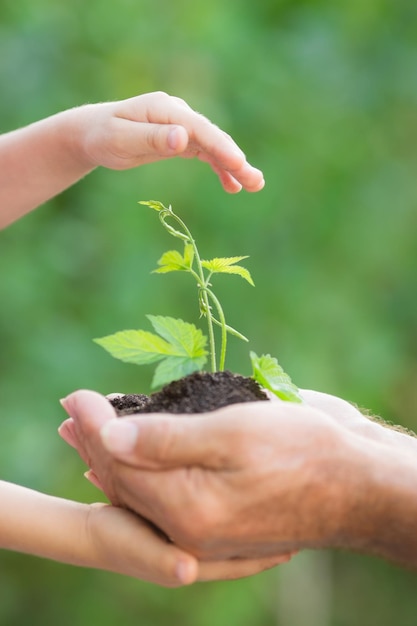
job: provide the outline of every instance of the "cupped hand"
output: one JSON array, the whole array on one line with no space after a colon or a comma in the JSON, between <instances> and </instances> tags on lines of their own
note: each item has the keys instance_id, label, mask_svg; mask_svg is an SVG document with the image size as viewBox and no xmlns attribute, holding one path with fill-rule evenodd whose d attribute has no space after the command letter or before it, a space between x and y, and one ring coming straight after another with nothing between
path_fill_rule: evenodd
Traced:
<instances>
[{"instance_id":1,"label":"cupped hand","mask_svg":"<svg viewBox=\"0 0 417 626\"><path fill-rule=\"evenodd\" d=\"M72 419L61 427L61 435L78 450L112 502L131 509L153 522L178 545L203 559L254 558L295 551L303 547L318 547L333 534L337 532L343 512L343 502L330 497L323 477L327 472L334 480L338 473L341 430L328 416L312 408L288 403L250 403L235 405L201 416L144 415L114 420L114 411L105 398L93 392L81 391L68 397L63 404Z\"/></svg>"},{"instance_id":2,"label":"cupped hand","mask_svg":"<svg viewBox=\"0 0 417 626\"><path fill-rule=\"evenodd\" d=\"M155 92L134 97L123 101L88 105L74 110L76 114L83 117L83 122L79 127L77 135L85 155L92 167L99 166L120 170L130 168L160 160L179 156L183 158L196 158L209 164L218 177L225 190L230 193L235 193L243 189L252 192L259 191L264 185L263 173L249 164L246 159L245 155L232 138L205 117L195 111L182 99L160 92Z\"/></svg>"},{"instance_id":3,"label":"cupped hand","mask_svg":"<svg viewBox=\"0 0 417 626\"><path fill-rule=\"evenodd\" d=\"M114 421L115 413L108 401L102 396L94 392L80 391L62 402L68 413L75 417L66 420L59 429L60 434L65 441L77 449L81 457L89 467L95 467L86 472L86 476L91 482L104 491L114 506L93 512L97 515L130 516L129 523L141 529L144 539L142 543L145 547L142 561L138 561L136 553L132 554L131 564L126 557L124 567L130 567L136 576L167 586L176 586L196 581L229 580L253 575L289 561L294 552L282 553L276 550L274 554L255 558L215 559L212 554L210 560L199 561L179 548L160 530L137 514L141 508L136 501L137 495L131 500L125 497L124 488L124 477L119 481L118 471L124 466L114 459L102 444L100 431L107 423ZM101 545L106 549L107 541L101 541ZM120 549L120 559L126 554ZM187 511L182 511L183 516L187 516ZM127 476L125 480L130 481L131 477Z\"/></svg>"}]
</instances>

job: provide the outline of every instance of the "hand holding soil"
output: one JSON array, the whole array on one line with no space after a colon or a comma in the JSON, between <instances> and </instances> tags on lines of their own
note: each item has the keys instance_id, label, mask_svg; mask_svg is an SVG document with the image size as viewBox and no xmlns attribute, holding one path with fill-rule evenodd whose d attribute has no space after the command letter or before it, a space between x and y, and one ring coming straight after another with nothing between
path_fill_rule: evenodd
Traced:
<instances>
[{"instance_id":1,"label":"hand holding soil","mask_svg":"<svg viewBox=\"0 0 417 626\"><path fill-rule=\"evenodd\" d=\"M139 512L141 495L136 490L136 479L130 476L131 467L126 478L118 475L119 471L124 474L123 465L113 459L111 455L102 444L100 432L101 428L114 419L116 414L107 399L97 393L88 391L81 391L66 398L62 403L67 412L76 418L67 420L60 426L60 434L65 441L77 449L80 455L89 467L93 468L88 474L91 481L104 491L113 504L119 507L130 509L140 516L141 523L146 523ZM286 562L291 558L293 552L283 553L276 551L272 554L257 556L253 558L218 558L212 554L208 560L201 560L198 564L196 579L201 581L239 578L256 574L264 570ZM167 534L170 540L167 545L167 550L173 538ZM162 530L161 536L166 536Z\"/></svg>"},{"instance_id":2,"label":"hand holding soil","mask_svg":"<svg viewBox=\"0 0 417 626\"><path fill-rule=\"evenodd\" d=\"M133 510L155 524L179 546L204 559L252 558L309 548L329 547L350 549L375 554L411 567L417 567L417 543L413 529L417 511L415 439L372 422L346 402L330 396L308 392L304 394L309 405L276 401L236 404L211 413L196 416L144 415L114 420L114 413L106 398L92 392L80 391L66 398L65 406L72 418L64 423L61 433L68 442L75 446L92 469L112 502Z\"/></svg>"}]
</instances>

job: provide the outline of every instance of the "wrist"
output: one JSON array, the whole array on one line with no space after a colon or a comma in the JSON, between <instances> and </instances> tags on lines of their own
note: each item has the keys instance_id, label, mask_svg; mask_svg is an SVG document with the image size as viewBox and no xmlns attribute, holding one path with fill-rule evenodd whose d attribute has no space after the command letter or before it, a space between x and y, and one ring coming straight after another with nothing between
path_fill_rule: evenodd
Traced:
<instances>
[{"instance_id":1,"label":"wrist","mask_svg":"<svg viewBox=\"0 0 417 626\"><path fill-rule=\"evenodd\" d=\"M417 540L415 530L417 515L417 463L411 454L400 454L394 447L378 442L372 442L359 436L349 441L349 458L346 468L346 480L340 487L341 497L345 500L343 517L337 534L334 538L333 547L341 547L379 556L403 565L417 567Z\"/></svg>"},{"instance_id":2,"label":"wrist","mask_svg":"<svg viewBox=\"0 0 417 626\"><path fill-rule=\"evenodd\" d=\"M98 164L89 152L88 147L91 142L90 138L94 124L94 110L99 105L91 105L87 104L62 112L56 116L62 128L61 133L63 144L63 153L68 155L72 162L78 166L85 175L98 166Z\"/></svg>"},{"instance_id":3,"label":"wrist","mask_svg":"<svg viewBox=\"0 0 417 626\"><path fill-rule=\"evenodd\" d=\"M312 539L306 544L298 547L303 548L330 548L343 547L350 529L347 524L350 512L355 509L354 497L356 496L357 484L361 485L361 438L343 429L337 425L329 423L324 435L323 442L315 446L320 445L317 456L310 459L310 465L307 469L307 473L311 478L311 483L307 494L311 492L310 503L310 509L304 517L309 527L303 531L302 535Z\"/></svg>"}]
</instances>

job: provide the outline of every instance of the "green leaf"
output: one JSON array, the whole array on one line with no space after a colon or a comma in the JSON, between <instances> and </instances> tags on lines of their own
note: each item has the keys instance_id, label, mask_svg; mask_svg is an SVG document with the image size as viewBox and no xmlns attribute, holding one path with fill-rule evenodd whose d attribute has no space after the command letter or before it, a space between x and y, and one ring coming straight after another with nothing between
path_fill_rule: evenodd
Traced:
<instances>
[{"instance_id":1,"label":"green leaf","mask_svg":"<svg viewBox=\"0 0 417 626\"><path fill-rule=\"evenodd\" d=\"M240 257L216 258L209 260L202 260L202 266L212 273L222 273L235 274L239 275L246 280L254 287L254 283L248 270L241 266L234 264L236 263L248 257L249 256L238 256Z\"/></svg>"},{"instance_id":2,"label":"green leaf","mask_svg":"<svg viewBox=\"0 0 417 626\"><path fill-rule=\"evenodd\" d=\"M161 202L152 200L150 201L140 201L138 202L139 204L147 206L157 211L166 210L166 208Z\"/></svg>"},{"instance_id":3,"label":"green leaf","mask_svg":"<svg viewBox=\"0 0 417 626\"><path fill-rule=\"evenodd\" d=\"M177 380L194 372L202 369L207 359L206 356L192 359L184 357L167 357L157 365L151 386L154 388L163 386L174 380Z\"/></svg>"},{"instance_id":4,"label":"green leaf","mask_svg":"<svg viewBox=\"0 0 417 626\"><path fill-rule=\"evenodd\" d=\"M175 271L187 271L191 268L193 260L193 246L190 244L186 244L184 248L184 256L178 250L171 250L164 253L157 263L160 267L152 271L155 273L165 273Z\"/></svg>"},{"instance_id":5,"label":"green leaf","mask_svg":"<svg viewBox=\"0 0 417 626\"><path fill-rule=\"evenodd\" d=\"M113 356L123 361L140 365L160 362L156 369L152 385L154 387L162 385L198 370L202 369L207 360L207 352L205 348L207 338L192 324L187 323L182 320L169 317L147 315L157 334L141 330L133 330L121 331L114 334L94 340Z\"/></svg>"},{"instance_id":6,"label":"green leaf","mask_svg":"<svg viewBox=\"0 0 417 626\"><path fill-rule=\"evenodd\" d=\"M294 385L289 377L278 363L277 359L268 354L259 357L251 350L250 354L253 370L253 378L263 387L269 390L282 400L287 401L301 403L302 401L298 388Z\"/></svg>"},{"instance_id":7,"label":"green leaf","mask_svg":"<svg viewBox=\"0 0 417 626\"><path fill-rule=\"evenodd\" d=\"M114 357L126 362L133 363L141 365L156 362L161 359L173 354L173 349L168 342L154 334L143 330L124 330L111 335L93 340L105 349Z\"/></svg>"},{"instance_id":8,"label":"green leaf","mask_svg":"<svg viewBox=\"0 0 417 626\"><path fill-rule=\"evenodd\" d=\"M196 328L194 324L187 323L180 319L170 317L147 315L148 319L150 320L155 331L168 342L174 351L170 354L177 356L183 356L193 359L207 356L205 347L207 340L200 329Z\"/></svg>"}]
</instances>

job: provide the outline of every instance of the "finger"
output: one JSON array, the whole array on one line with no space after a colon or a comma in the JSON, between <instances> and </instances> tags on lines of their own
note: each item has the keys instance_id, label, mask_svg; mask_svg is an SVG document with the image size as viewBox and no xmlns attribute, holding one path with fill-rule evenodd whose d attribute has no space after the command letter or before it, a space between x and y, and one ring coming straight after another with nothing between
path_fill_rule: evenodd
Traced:
<instances>
[{"instance_id":1,"label":"finger","mask_svg":"<svg viewBox=\"0 0 417 626\"><path fill-rule=\"evenodd\" d=\"M182 127L188 135L188 143L187 148L174 145L174 155L182 152L182 156L192 156L205 155L218 165L219 171L227 171L248 191L259 191L264 185L262 172L248 164L244 153L232 138L205 117L192 109L187 103L180 99L161 92L157 92L126 100L122 103L117 104L116 114L120 120L145 122L149 125L170 125ZM151 156L145 161L155 160L155 156Z\"/></svg>"},{"instance_id":2,"label":"finger","mask_svg":"<svg viewBox=\"0 0 417 626\"><path fill-rule=\"evenodd\" d=\"M69 445L74 448L78 449L78 442L76 437L75 430L74 422L72 418L69 418L63 422L58 429L58 433L63 440Z\"/></svg>"},{"instance_id":3,"label":"finger","mask_svg":"<svg viewBox=\"0 0 417 626\"><path fill-rule=\"evenodd\" d=\"M72 419L75 426L82 425L83 429L93 435L108 421L116 417L116 413L108 400L102 395L96 392L88 390L78 390L60 401L62 405Z\"/></svg>"},{"instance_id":4,"label":"finger","mask_svg":"<svg viewBox=\"0 0 417 626\"><path fill-rule=\"evenodd\" d=\"M235 193L244 187L246 191L253 192L259 191L264 187L265 183L262 172L248 164L246 159L239 163L238 167L234 168L230 167L228 168L223 166L223 164L216 161L212 154L200 150L196 155L198 159L209 164L219 177L224 187L225 186L222 179L224 177L229 176L232 181L234 181L234 189L224 188L230 193ZM237 185L241 185L239 189L237 189Z\"/></svg>"},{"instance_id":5,"label":"finger","mask_svg":"<svg viewBox=\"0 0 417 626\"><path fill-rule=\"evenodd\" d=\"M222 185L225 191L229 193L237 193L242 190L242 186L229 172L222 169L210 158L207 158L201 155L198 156L200 160L208 163L211 167L213 171L217 174Z\"/></svg>"},{"instance_id":6,"label":"finger","mask_svg":"<svg viewBox=\"0 0 417 626\"><path fill-rule=\"evenodd\" d=\"M259 191L264 185L263 176L261 172L247 164L243 154L239 153L240 158L236 159L227 154L218 162L212 152L207 152L203 145L193 146L189 144L189 136L186 128L177 125L141 123L116 117L114 128L118 138L117 143L124 148L116 155L122 159L121 168L139 164L150 163L157 160L179 156L190 158L196 157L201 161L209 163L218 176L225 190L230 193L236 193L241 191L243 182L246 190L251 191ZM229 169L224 167L224 162L228 163ZM238 179L243 179L240 183Z\"/></svg>"},{"instance_id":7,"label":"finger","mask_svg":"<svg viewBox=\"0 0 417 626\"><path fill-rule=\"evenodd\" d=\"M151 162L156 159L173 157L185 151L188 145L189 137L186 129L180 125L166 124L154 124L129 120L121 118L116 118L114 122L113 132L115 133L116 141L116 145L120 146L117 156L129 160L138 160L140 163Z\"/></svg>"},{"instance_id":8,"label":"finger","mask_svg":"<svg viewBox=\"0 0 417 626\"><path fill-rule=\"evenodd\" d=\"M75 449L78 453L80 457L87 466L90 462L90 457L85 447L83 444L83 440L78 437L76 431L76 427L73 419L69 417L58 429L58 433L63 439L66 443Z\"/></svg>"},{"instance_id":9,"label":"finger","mask_svg":"<svg viewBox=\"0 0 417 626\"><path fill-rule=\"evenodd\" d=\"M72 419L73 420L64 422L63 431L63 435L68 437L86 464L91 468L91 453L101 447L100 429L106 422L115 418L117 414L110 403L104 396L92 391L81 390L71 394L60 402Z\"/></svg>"},{"instance_id":10,"label":"finger","mask_svg":"<svg viewBox=\"0 0 417 626\"><path fill-rule=\"evenodd\" d=\"M91 469L84 473L84 476L87 480L101 491L105 492L104 491L103 487L98 477L93 470L91 470Z\"/></svg>"},{"instance_id":11,"label":"finger","mask_svg":"<svg viewBox=\"0 0 417 626\"><path fill-rule=\"evenodd\" d=\"M81 459L88 465L89 463L89 456L82 442L78 437L76 433L76 429L74 421L71 417L70 419L65 420L58 429L58 433L67 444L76 449Z\"/></svg>"},{"instance_id":12,"label":"finger","mask_svg":"<svg viewBox=\"0 0 417 626\"><path fill-rule=\"evenodd\" d=\"M103 445L115 458L124 463L136 467L155 469L194 465L212 469L230 469L235 465L236 454L231 459L230 450L234 445L235 452L240 433L234 427L236 420L220 421L213 415L199 417L171 416L154 414L150 418L144 414L140 418L134 417L108 421L101 430L101 437Z\"/></svg>"},{"instance_id":13,"label":"finger","mask_svg":"<svg viewBox=\"0 0 417 626\"><path fill-rule=\"evenodd\" d=\"M168 124L156 124L137 122L117 117L114 122L114 130L117 138L114 142L121 147L116 155L120 160L118 165L112 166L121 169L178 156L189 158L197 157L201 161L209 163L220 179L226 191L230 193L235 193L241 190L243 186L248 192L258 191L264 187L264 181L262 172L248 164L243 154L229 138L225 139L222 132L224 145L221 153L217 144L206 145L199 143L200 137L191 141L187 128L178 125Z\"/></svg>"},{"instance_id":14,"label":"finger","mask_svg":"<svg viewBox=\"0 0 417 626\"><path fill-rule=\"evenodd\" d=\"M150 95L145 101L145 107L144 111L146 119L150 124L172 124L179 125L186 129L190 140L204 152L212 156L221 168L229 170L238 169L247 161L243 152L230 136L223 131L204 116L196 112L181 99L159 93Z\"/></svg>"},{"instance_id":15,"label":"finger","mask_svg":"<svg viewBox=\"0 0 417 626\"><path fill-rule=\"evenodd\" d=\"M234 559L217 562L199 561L198 581L224 580L230 580L252 576L261 572L289 562L293 555L293 553L271 557L267 557L259 559Z\"/></svg>"},{"instance_id":16,"label":"finger","mask_svg":"<svg viewBox=\"0 0 417 626\"><path fill-rule=\"evenodd\" d=\"M234 194L240 192L242 189L242 185L228 172L218 171L217 173L220 181L224 189L227 193Z\"/></svg>"},{"instance_id":17,"label":"finger","mask_svg":"<svg viewBox=\"0 0 417 626\"><path fill-rule=\"evenodd\" d=\"M90 536L95 540L103 569L109 569L162 585L172 587L193 583L196 579L198 571L198 565L195 558L168 541L164 535L144 520L130 512L113 506L99 504L91 506L92 514L89 519L89 526ZM115 529L123 530L115 533Z\"/></svg>"}]
</instances>

